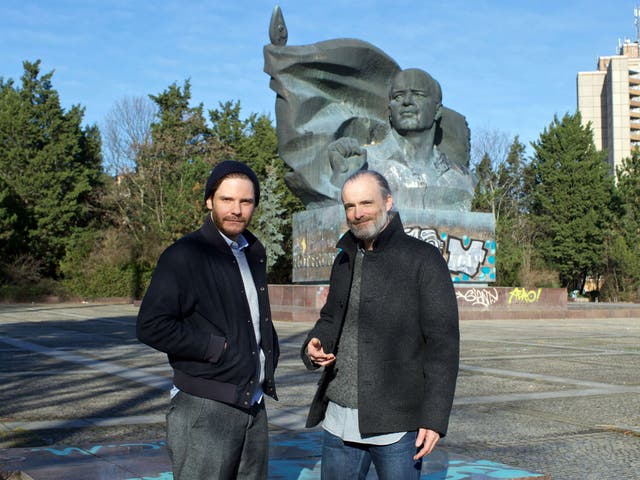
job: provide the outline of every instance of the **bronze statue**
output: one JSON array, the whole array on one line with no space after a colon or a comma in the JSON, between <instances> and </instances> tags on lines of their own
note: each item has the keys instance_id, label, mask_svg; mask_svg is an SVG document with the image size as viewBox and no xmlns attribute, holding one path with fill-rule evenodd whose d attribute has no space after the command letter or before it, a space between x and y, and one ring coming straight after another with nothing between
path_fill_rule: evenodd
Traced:
<instances>
[{"instance_id":1,"label":"bronze statue","mask_svg":"<svg viewBox=\"0 0 640 480\"><path fill-rule=\"evenodd\" d=\"M442 96L440 84L427 73L418 69L407 69L395 74L389 94L389 116L391 128L382 142L363 147L353 138L343 137L328 145L329 159L333 170L332 183L342 185L347 177L357 170L370 168L383 174L390 183L396 205L422 209L427 208L470 211L474 190L472 177L464 165L451 162L445 153L441 152L435 144L437 125L442 116Z\"/></svg>"},{"instance_id":2,"label":"bronze statue","mask_svg":"<svg viewBox=\"0 0 640 480\"><path fill-rule=\"evenodd\" d=\"M286 177L287 184L306 206L306 210L294 214L292 225L293 282L324 282L328 281L335 254L335 242L346 229L340 193L345 179L352 173L361 169L376 170L386 177L392 189L395 207L401 212L406 233L436 245L446 259L454 282L482 283L495 281L495 221L492 214L471 211L475 180L469 171L470 149L470 133L465 117L442 104L441 85L425 71L418 69L401 69L395 61L378 48L364 41L352 39L335 39L302 46L287 46L288 32L281 10L276 7L272 16L269 35L272 42L264 47L264 70L270 77L270 88L277 93L275 106L279 154L292 170Z\"/></svg>"},{"instance_id":3,"label":"bronze statue","mask_svg":"<svg viewBox=\"0 0 640 480\"><path fill-rule=\"evenodd\" d=\"M425 209L469 211L474 193L474 179L469 170L469 131L464 117L442 105L442 92L439 83L427 73L418 69L401 70L397 64L381 50L363 41L350 39L337 39L304 46L286 46L287 32L281 10L276 6L270 25L271 45L264 46L265 70L271 77L270 87L276 92L276 118L280 155L294 171L286 178L290 187L310 209L338 204L342 182L357 169L374 169L383 174L391 183L397 207Z\"/></svg>"}]
</instances>

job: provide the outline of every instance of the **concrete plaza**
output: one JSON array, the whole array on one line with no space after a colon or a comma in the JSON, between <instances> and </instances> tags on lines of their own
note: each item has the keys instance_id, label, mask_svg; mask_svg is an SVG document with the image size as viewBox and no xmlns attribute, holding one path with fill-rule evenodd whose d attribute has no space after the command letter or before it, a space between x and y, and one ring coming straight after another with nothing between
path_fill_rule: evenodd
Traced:
<instances>
[{"instance_id":1,"label":"concrete plaza","mask_svg":"<svg viewBox=\"0 0 640 480\"><path fill-rule=\"evenodd\" d=\"M423 467L423 479L551 478L556 479L640 479L640 317L615 318L610 312L599 317L549 319L469 320L461 321L462 345L461 369L449 434ZM0 472L23 470L35 480L126 479L171 479L164 443L164 417L172 375L164 356L135 340L135 305L85 304L0 305ZM319 479L320 431L303 429L304 419L318 376L305 370L298 356L300 344L311 325L306 322L275 321L283 349L277 375L280 402L268 402L271 430L270 478Z\"/></svg>"}]
</instances>

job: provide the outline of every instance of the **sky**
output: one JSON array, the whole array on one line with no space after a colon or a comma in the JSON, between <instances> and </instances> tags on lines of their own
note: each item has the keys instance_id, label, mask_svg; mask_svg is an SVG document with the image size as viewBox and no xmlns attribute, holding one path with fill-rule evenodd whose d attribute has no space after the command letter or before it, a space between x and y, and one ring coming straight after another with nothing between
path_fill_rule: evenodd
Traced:
<instances>
[{"instance_id":1,"label":"sky","mask_svg":"<svg viewBox=\"0 0 640 480\"><path fill-rule=\"evenodd\" d=\"M202 103L206 111L219 107L220 102L240 101L243 117L253 113L274 115L275 95L269 87L269 78L263 71L263 46L269 43L268 29L273 7L280 5L289 33L288 45L304 45L337 38L354 38L370 42L393 58L403 68L417 67L427 71L442 84L444 105L466 116L472 137L488 132L500 133L530 145L557 116L576 112L576 73L595 70L598 56L616 55L619 40L637 38L634 11L637 2L626 0L494 0L412 0L331 0L315 1L293 0L129 0L0 0L0 77L18 82L23 72L23 61L41 60L41 72L54 71L53 86L59 92L64 109L76 104L85 107L84 124L103 125L107 114L122 98L157 95L174 83L181 85L190 79L193 106Z\"/></svg>"}]
</instances>

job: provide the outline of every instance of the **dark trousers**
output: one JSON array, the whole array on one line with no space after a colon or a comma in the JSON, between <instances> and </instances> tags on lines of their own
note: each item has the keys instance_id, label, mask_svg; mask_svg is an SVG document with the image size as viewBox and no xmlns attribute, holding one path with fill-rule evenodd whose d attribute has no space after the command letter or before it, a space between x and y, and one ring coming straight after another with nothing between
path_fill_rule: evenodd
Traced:
<instances>
[{"instance_id":1,"label":"dark trousers","mask_svg":"<svg viewBox=\"0 0 640 480\"><path fill-rule=\"evenodd\" d=\"M174 480L266 479L268 467L268 434L267 417L263 401L249 410L242 409L220 402L194 396L180 391L172 400L167 417L167 443L168 451L173 467Z\"/></svg>"},{"instance_id":2,"label":"dark trousers","mask_svg":"<svg viewBox=\"0 0 640 480\"><path fill-rule=\"evenodd\" d=\"M419 480L421 473L422 461L414 461L412 457L417 451L415 446L416 432L407 432L398 442L388 445L376 445L345 442L340 438L324 430L321 470L321 480L365 480L372 462L375 467L377 475L380 480Z\"/></svg>"}]
</instances>

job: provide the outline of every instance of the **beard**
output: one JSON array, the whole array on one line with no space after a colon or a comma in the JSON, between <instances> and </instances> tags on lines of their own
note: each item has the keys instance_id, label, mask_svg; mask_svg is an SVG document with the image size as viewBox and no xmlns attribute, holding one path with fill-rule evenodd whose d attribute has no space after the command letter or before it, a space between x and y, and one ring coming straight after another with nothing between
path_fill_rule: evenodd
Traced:
<instances>
[{"instance_id":1,"label":"beard","mask_svg":"<svg viewBox=\"0 0 640 480\"><path fill-rule=\"evenodd\" d=\"M388 211L384 211L376 218L366 218L356 222L348 222L349 228L353 235L360 240L369 240L373 239L387 226L390 217ZM371 219L373 222L367 224Z\"/></svg>"},{"instance_id":2,"label":"beard","mask_svg":"<svg viewBox=\"0 0 640 480\"><path fill-rule=\"evenodd\" d=\"M212 210L211 211L211 217L219 231L229 238L233 240L246 229L252 217L247 218L242 216L227 215L222 217Z\"/></svg>"}]
</instances>

